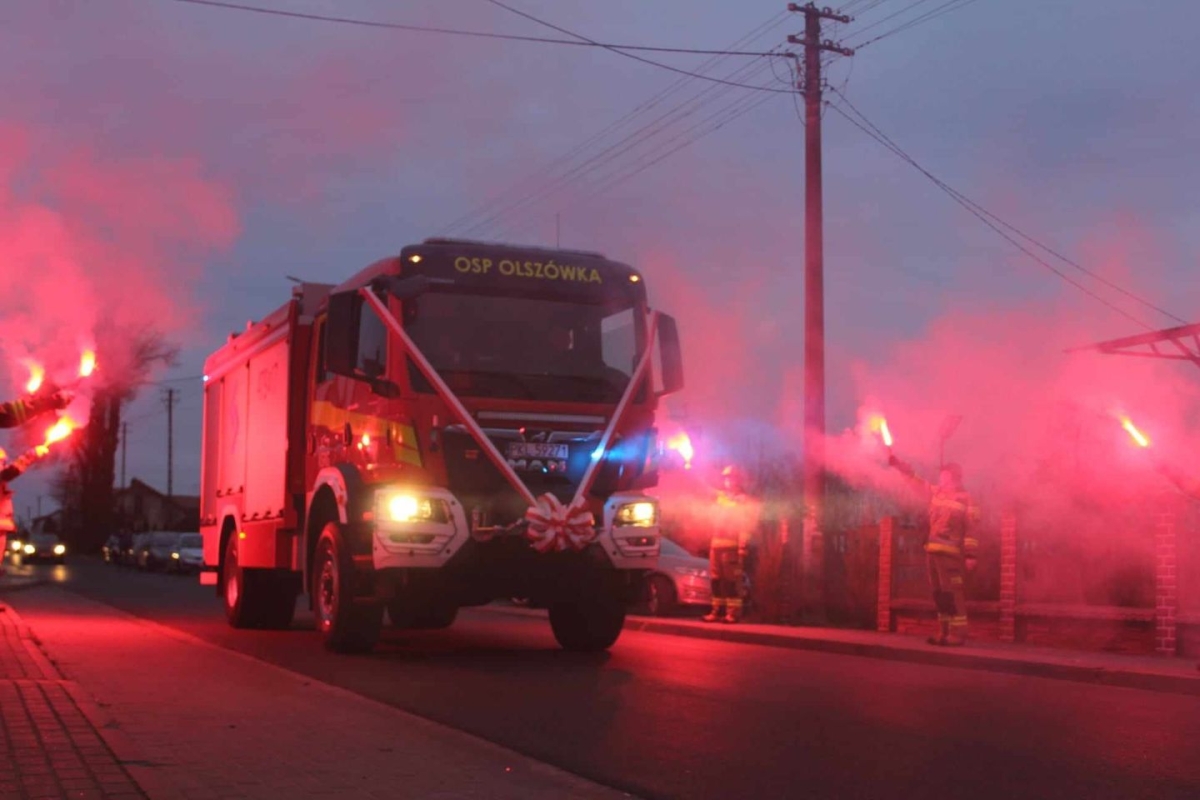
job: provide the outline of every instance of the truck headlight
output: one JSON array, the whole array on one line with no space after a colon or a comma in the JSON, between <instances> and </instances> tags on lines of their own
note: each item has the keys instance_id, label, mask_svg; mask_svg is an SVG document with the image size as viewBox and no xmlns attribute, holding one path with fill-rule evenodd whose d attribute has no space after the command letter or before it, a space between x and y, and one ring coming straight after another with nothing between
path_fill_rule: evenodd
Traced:
<instances>
[{"instance_id":1,"label":"truck headlight","mask_svg":"<svg viewBox=\"0 0 1200 800\"><path fill-rule=\"evenodd\" d=\"M62 544L58 544L54 547L53 551L55 555L61 555L65 554L65 546Z\"/></svg>"},{"instance_id":2,"label":"truck headlight","mask_svg":"<svg viewBox=\"0 0 1200 800\"><path fill-rule=\"evenodd\" d=\"M449 512L444 501L440 499L423 497L411 491L396 490L377 492L375 517L377 521L402 523L429 522L446 523L449 518Z\"/></svg>"},{"instance_id":3,"label":"truck headlight","mask_svg":"<svg viewBox=\"0 0 1200 800\"><path fill-rule=\"evenodd\" d=\"M657 525L658 509L656 502L645 500L624 504L618 507L615 516L615 525L622 526L651 527Z\"/></svg>"}]
</instances>

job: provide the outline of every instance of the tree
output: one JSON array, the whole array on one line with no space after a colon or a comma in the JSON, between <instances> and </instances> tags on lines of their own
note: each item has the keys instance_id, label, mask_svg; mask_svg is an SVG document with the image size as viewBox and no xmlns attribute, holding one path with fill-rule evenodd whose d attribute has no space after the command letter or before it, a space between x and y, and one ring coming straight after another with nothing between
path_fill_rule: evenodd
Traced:
<instances>
[{"instance_id":1,"label":"tree","mask_svg":"<svg viewBox=\"0 0 1200 800\"><path fill-rule=\"evenodd\" d=\"M123 336L112 330L108 336L99 337L98 350L101 368L96 374L101 380L93 396L87 426L77 434L71 463L59 485L68 496L68 503L64 505L64 518L75 547L85 552L97 551L114 529L114 499L115 465L124 406L133 399L155 368L175 365L179 348L165 340L161 333L152 329L144 328Z\"/></svg>"}]
</instances>

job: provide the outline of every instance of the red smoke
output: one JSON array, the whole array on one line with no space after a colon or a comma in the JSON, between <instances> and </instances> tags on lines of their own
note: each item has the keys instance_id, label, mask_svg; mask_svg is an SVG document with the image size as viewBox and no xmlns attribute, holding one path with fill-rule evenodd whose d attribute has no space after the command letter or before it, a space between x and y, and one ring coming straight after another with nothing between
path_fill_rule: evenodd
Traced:
<instances>
[{"instance_id":1,"label":"red smoke","mask_svg":"<svg viewBox=\"0 0 1200 800\"><path fill-rule=\"evenodd\" d=\"M97 345L103 374L116 377L129 356L131 337L150 329L174 338L189 328L199 310L190 293L204 256L231 245L239 230L230 192L208 178L195 160L157 158L115 159L81 148L55 153L50 147L30 148L37 131L10 126L0 129L0 142L9 159L0 166L0 263L4 264L5 285L0 297L0 357L11 391L25 387L31 362L45 366L49 378L62 383L77 377L82 351Z\"/></svg>"},{"instance_id":2,"label":"red smoke","mask_svg":"<svg viewBox=\"0 0 1200 800\"><path fill-rule=\"evenodd\" d=\"M1065 348L1096 340L1095 332L1057 318L1053 308L1033 306L1020 310L951 314L933 324L922 338L895 344L885 362L858 366L856 377L861 405L859 429L831 438L828 449L831 468L855 485L893 486L885 467L886 452L868 425L871 414L886 414L898 455L921 466L932 479L942 455L938 431L951 414L963 420L945 445L945 459L963 464L969 488L999 504L1055 505L1073 498L1108 507L1163 488L1162 479L1153 471L1154 457L1182 465L1198 441L1194 401L1196 376L1191 365L1084 353L1066 355ZM1155 444L1144 451L1132 442L1121 423L1131 416Z\"/></svg>"}]
</instances>

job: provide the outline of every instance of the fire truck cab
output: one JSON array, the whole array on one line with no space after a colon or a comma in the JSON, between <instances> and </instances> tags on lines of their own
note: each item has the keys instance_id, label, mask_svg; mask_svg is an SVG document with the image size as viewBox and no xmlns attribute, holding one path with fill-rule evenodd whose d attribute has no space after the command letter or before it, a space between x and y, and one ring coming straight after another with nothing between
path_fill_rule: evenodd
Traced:
<instances>
[{"instance_id":1,"label":"fire truck cab","mask_svg":"<svg viewBox=\"0 0 1200 800\"><path fill-rule=\"evenodd\" d=\"M451 625L459 608L519 596L548 611L552 631L564 649L605 650L619 637L628 603L637 599L659 553L658 502L644 492L657 482L656 406L661 397L682 387L681 353L674 319L649 309L644 279L635 269L594 253L431 238L371 265L340 285L300 283L287 303L236 335L206 360L201 485L202 582L215 585L233 627L290 627L299 596L305 594L327 648L345 652L371 650L379 637L385 614L399 628L439 628Z\"/></svg>"}]
</instances>

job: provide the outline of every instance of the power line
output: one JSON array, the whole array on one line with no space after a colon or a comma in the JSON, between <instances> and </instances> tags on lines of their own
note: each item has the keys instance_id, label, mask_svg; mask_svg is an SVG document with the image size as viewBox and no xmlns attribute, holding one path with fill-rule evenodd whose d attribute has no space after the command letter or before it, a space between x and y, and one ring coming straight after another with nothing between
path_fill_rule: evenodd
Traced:
<instances>
[{"instance_id":1,"label":"power line","mask_svg":"<svg viewBox=\"0 0 1200 800\"><path fill-rule=\"evenodd\" d=\"M624 56L665 70L706 80L721 82L668 64L635 55L632 51L659 52L681 54L762 57L767 54L756 52L711 50L704 49L661 47L603 43L580 36L575 40L505 34L492 32L433 27L351 18L275 9L216 0L172 0L175 2L282 17L381 29L537 43L603 48ZM787 90L743 84L738 88L779 93Z\"/></svg>"},{"instance_id":2,"label":"power line","mask_svg":"<svg viewBox=\"0 0 1200 800\"><path fill-rule=\"evenodd\" d=\"M770 100L770 96L741 96L712 114L657 146L656 150L644 155L640 161L628 166L624 171L617 170L596 182L586 193L588 199L599 196L652 167L679 151L711 134ZM512 230L520 231L528 227L528 223L524 226ZM681 138L685 140L675 145Z\"/></svg>"},{"instance_id":3,"label":"power line","mask_svg":"<svg viewBox=\"0 0 1200 800\"><path fill-rule=\"evenodd\" d=\"M514 199L510 198L496 210L467 229L468 233L484 227L539 200L550 196L563 189L574 180L595 172L614 160L622 157L677 121L694 113L717 97L729 92L730 88L714 84L706 87L577 164L542 186ZM763 64L756 65L752 63L742 66L729 75L733 77L748 77L763 69Z\"/></svg>"},{"instance_id":4,"label":"power line","mask_svg":"<svg viewBox=\"0 0 1200 800\"><path fill-rule=\"evenodd\" d=\"M695 113L715 99L729 92L729 88L713 85L706 88L575 166L542 188L518 198L469 228L466 233L482 228L535 202L560 191L573 181L595 172L615 160L623 157L676 122ZM732 75L750 77L766 69L767 63L743 65Z\"/></svg>"},{"instance_id":5,"label":"power line","mask_svg":"<svg viewBox=\"0 0 1200 800\"><path fill-rule=\"evenodd\" d=\"M443 228L443 233L448 234L477 218L488 217L490 211L509 205L515 192L526 194L545 178L555 182L553 175L560 167L564 167L584 153L592 146L654 108L688 84L694 79L690 76L684 76L677 79L671 84L640 103L621 117L587 138L543 167L528 175L509 188L459 217ZM731 44L730 50L760 39L770 31L790 17L786 11L778 13ZM723 56L717 56L707 60L695 69L700 73L708 72L727 59Z\"/></svg>"},{"instance_id":6,"label":"power line","mask_svg":"<svg viewBox=\"0 0 1200 800\"><path fill-rule=\"evenodd\" d=\"M865 47L888 37L894 34L899 33L948 13L961 9L977 1L978 0L948 0L950 1L926 13L861 43L855 47L860 50Z\"/></svg>"},{"instance_id":7,"label":"power line","mask_svg":"<svg viewBox=\"0 0 1200 800\"><path fill-rule=\"evenodd\" d=\"M731 122L752 111L769 100L769 97L742 97L686 131L665 143L670 144L707 123L713 123L702 131L648 161L636 166L633 170L610 179L589 193L589 197L600 195L651 167L677 152L724 127Z\"/></svg>"},{"instance_id":8,"label":"power line","mask_svg":"<svg viewBox=\"0 0 1200 800\"><path fill-rule=\"evenodd\" d=\"M194 375L190 376L186 376L171 378L160 379L155 381L143 381L139 385L149 386L162 385L174 383L191 382L199 381L203 380L204 375Z\"/></svg>"},{"instance_id":9,"label":"power line","mask_svg":"<svg viewBox=\"0 0 1200 800\"><path fill-rule=\"evenodd\" d=\"M625 57L684 75L705 80L739 87L779 93L794 93L792 89L787 90L732 82L703 75L699 73L683 70L624 51L632 49L601 43L575 32L541 19L498 0L486 0L491 4L556 31L574 37L581 43L603 48ZM757 56L770 56L770 53L758 53ZM711 50L709 54L727 54Z\"/></svg>"},{"instance_id":10,"label":"power line","mask_svg":"<svg viewBox=\"0 0 1200 800\"><path fill-rule=\"evenodd\" d=\"M844 96L834 90L842 100L862 121L849 115L838 105L830 106L834 111L920 172L946 193L956 202L1015 247L1063 280L1119 314L1148 329L1154 328L1150 324L1116 305L1039 256L1007 232L1009 231L1074 267L1095 280L1151 309L1171 318L1183 322L1181 318L1057 253L1052 249L998 217L938 178L917 162L852 105Z\"/></svg>"},{"instance_id":11,"label":"power line","mask_svg":"<svg viewBox=\"0 0 1200 800\"><path fill-rule=\"evenodd\" d=\"M1130 291L1066 256L1001 218L960 192L939 181L945 188L1002 227L1040 249L1100 283L1122 294L1146 307L1181 323L1187 323L1184 319ZM864 122L914 166L918 166L912 158L880 129L869 120L840 91L833 89L834 93Z\"/></svg>"},{"instance_id":12,"label":"power line","mask_svg":"<svg viewBox=\"0 0 1200 800\"><path fill-rule=\"evenodd\" d=\"M877 20L860 28L845 31L845 37L856 36L866 31L876 27L890 20L902 15L908 11L929 1L930 0L915 0L915 1L901 9Z\"/></svg>"}]
</instances>

